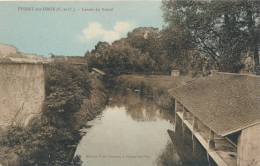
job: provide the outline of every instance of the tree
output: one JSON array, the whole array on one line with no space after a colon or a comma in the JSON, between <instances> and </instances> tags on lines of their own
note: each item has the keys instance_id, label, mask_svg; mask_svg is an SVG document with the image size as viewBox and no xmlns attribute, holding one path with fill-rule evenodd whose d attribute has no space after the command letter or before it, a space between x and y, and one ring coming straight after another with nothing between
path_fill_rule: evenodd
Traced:
<instances>
[{"instance_id":1,"label":"tree","mask_svg":"<svg viewBox=\"0 0 260 166\"><path fill-rule=\"evenodd\" d=\"M173 28L177 27L181 27L190 34L189 38L196 48L200 51L202 55L209 59L209 61L213 61L217 68L224 71L238 72L242 67L241 60L248 50L254 50L256 65L259 60L256 54L257 45L256 44L259 40L259 36L256 35L257 18L259 18L259 14L257 8L259 4L258 2L246 0L221 1L215 0L207 1L185 0L187 1L179 0L164 0L163 3L162 8L164 12L164 19L168 26Z\"/></svg>"},{"instance_id":2,"label":"tree","mask_svg":"<svg viewBox=\"0 0 260 166\"><path fill-rule=\"evenodd\" d=\"M145 27L140 27L133 30L133 31L128 33L127 40L130 45L135 48L140 50L143 53L149 53L150 56L154 59L158 58L161 51L160 44L159 39L160 41L160 31L157 29L159 28Z\"/></svg>"},{"instance_id":3,"label":"tree","mask_svg":"<svg viewBox=\"0 0 260 166\"><path fill-rule=\"evenodd\" d=\"M155 61L154 65L152 69L153 71L168 72L169 72L170 68L171 61L169 56L167 56L165 49L164 47L163 49L163 41L162 43L163 37L164 37L162 33L158 28L148 27L139 27L128 33L127 39L126 39L129 44L133 47L141 51L141 53L146 55L146 58L150 57L153 61Z\"/></svg>"},{"instance_id":4,"label":"tree","mask_svg":"<svg viewBox=\"0 0 260 166\"><path fill-rule=\"evenodd\" d=\"M169 26L163 29L161 33L161 41L160 41L162 49L164 50L166 55L171 62L172 64L171 63L172 68L176 68L180 70L182 73L186 73L190 70L191 70L190 66L191 62L191 57L192 59L194 55L195 57L194 51L194 47L191 41L190 40L191 37L188 31L184 30L186 29L181 26L178 25L174 26Z\"/></svg>"},{"instance_id":5,"label":"tree","mask_svg":"<svg viewBox=\"0 0 260 166\"><path fill-rule=\"evenodd\" d=\"M88 57L87 56L88 60L89 67L96 67L101 69L108 73L115 75L131 72L145 72L152 71L155 63L150 57L149 54L143 53L138 49L131 47L129 43L125 43L125 40L120 40L122 41L118 41L105 49L101 54L99 50L92 51L92 52Z\"/></svg>"},{"instance_id":6,"label":"tree","mask_svg":"<svg viewBox=\"0 0 260 166\"><path fill-rule=\"evenodd\" d=\"M159 30L155 28L147 27L139 27L128 33L127 38L123 38L114 42L110 45L104 42L99 42L94 49L90 53L86 53L86 57L88 62L89 67L96 67L102 69L108 73L118 75L118 74L136 72L152 73L153 72L169 72L170 62L168 58L165 54L161 46L161 34Z\"/></svg>"}]
</instances>

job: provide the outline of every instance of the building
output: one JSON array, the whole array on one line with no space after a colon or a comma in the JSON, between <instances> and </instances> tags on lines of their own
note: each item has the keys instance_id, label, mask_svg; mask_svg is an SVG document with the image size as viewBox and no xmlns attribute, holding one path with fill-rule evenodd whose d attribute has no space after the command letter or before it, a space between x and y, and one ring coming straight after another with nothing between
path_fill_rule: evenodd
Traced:
<instances>
[{"instance_id":1,"label":"building","mask_svg":"<svg viewBox=\"0 0 260 166\"><path fill-rule=\"evenodd\" d=\"M180 71L178 70L172 70L171 73L172 78L173 77L177 77L180 76Z\"/></svg>"},{"instance_id":2,"label":"building","mask_svg":"<svg viewBox=\"0 0 260 166\"><path fill-rule=\"evenodd\" d=\"M77 56L62 56L52 55L51 58L54 63L63 63L75 65L87 65L87 62L85 57Z\"/></svg>"},{"instance_id":3,"label":"building","mask_svg":"<svg viewBox=\"0 0 260 166\"><path fill-rule=\"evenodd\" d=\"M49 63L48 59L41 57L29 55L23 53L17 52L15 47L4 45L0 45L0 110L0 136L2 131L6 130L7 127L11 125L20 126L26 126L30 124L34 120L38 118L42 112L44 103L45 95L45 85L44 64Z\"/></svg>"},{"instance_id":4,"label":"building","mask_svg":"<svg viewBox=\"0 0 260 166\"><path fill-rule=\"evenodd\" d=\"M104 76L107 74L101 70L100 70L96 68L92 68L92 72L95 73L100 74L98 75Z\"/></svg>"},{"instance_id":5,"label":"building","mask_svg":"<svg viewBox=\"0 0 260 166\"><path fill-rule=\"evenodd\" d=\"M188 128L192 133L192 137L195 137L205 149L209 155L217 165L224 166L260 166L260 93L260 77L255 75L237 74L215 72L207 77L198 78L181 87L169 91L175 100L175 113L176 123L179 121ZM177 124L174 126L181 126Z\"/></svg>"}]
</instances>

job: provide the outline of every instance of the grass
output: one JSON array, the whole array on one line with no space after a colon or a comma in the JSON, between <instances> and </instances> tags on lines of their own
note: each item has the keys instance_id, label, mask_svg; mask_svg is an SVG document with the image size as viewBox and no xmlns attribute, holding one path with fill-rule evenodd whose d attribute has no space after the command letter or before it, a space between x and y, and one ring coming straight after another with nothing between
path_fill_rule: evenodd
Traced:
<instances>
[{"instance_id":1,"label":"grass","mask_svg":"<svg viewBox=\"0 0 260 166\"><path fill-rule=\"evenodd\" d=\"M173 77L169 75L122 75L116 78L117 89L121 90L130 89L134 90L140 93L141 96L144 96L152 99L157 105L163 109L167 110L171 110L174 106L173 98L171 96L168 92L168 90L172 88L176 88L183 85L186 82L192 79L192 77L188 76L183 76Z\"/></svg>"},{"instance_id":2,"label":"grass","mask_svg":"<svg viewBox=\"0 0 260 166\"><path fill-rule=\"evenodd\" d=\"M186 82L192 79L190 76L185 76L173 77L169 75L122 75L118 77L118 81L121 82L127 82L133 84L131 85L136 85L145 84L146 86L163 89L166 90L173 88L176 88L182 85Z\"/></svg>"}]
</instances>

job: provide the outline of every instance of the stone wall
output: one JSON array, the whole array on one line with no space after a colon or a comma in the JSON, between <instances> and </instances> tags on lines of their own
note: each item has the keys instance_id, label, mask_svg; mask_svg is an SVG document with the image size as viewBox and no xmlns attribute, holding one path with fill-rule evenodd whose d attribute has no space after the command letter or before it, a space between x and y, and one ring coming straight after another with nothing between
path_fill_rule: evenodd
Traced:
<instances>
[{"instance_id":1,"label":"stone wall","mask_svg":"<svg viewBox=\"0 0 260 166\"><path fill-rule=\"evenodd\" d=\"M9 55L12 54L16 54L17 52L17 51L16 47L8 45L2 44L0 44L0 57L4 57Z\"/></svg>"},{"instance_id":2,"label":"stone wall","mask_svg":"<svg viewBox=\"0 0 260 166\"><path fill-rule=\"evenodd\" d=\"M43 64L38 63L0 63L0 124L0 129L4 129L11 124L23 126L27 126L32 119L40 114L42 110L45 96L45 90L44 71Z\"/></svg>"}]
</instances>

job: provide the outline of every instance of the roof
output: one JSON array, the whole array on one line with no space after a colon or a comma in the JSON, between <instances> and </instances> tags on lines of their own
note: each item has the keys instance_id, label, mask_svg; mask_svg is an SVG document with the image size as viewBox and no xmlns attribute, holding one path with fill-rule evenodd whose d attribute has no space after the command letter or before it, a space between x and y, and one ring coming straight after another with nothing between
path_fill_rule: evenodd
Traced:
<instances>
[{"instance_id":1,"label":"roof","mask_svg":"<svg viewBox=\"0 0 260 166\"><path fill-rule=\"evenodd\" d=\"M79 56L61 56L54 55L51 59L56 63L65 63L77 65L86 65L87 63L87 61L85 57Z\"/></svg>"},{"instance_id":2,"label":"roof","mask_svg":"<svg viewBox=\"0 0 260 166\"><path fill-rule=\"evenodd\" d=\"M225 136L241 130L256 124L260 123L260 77L253 75L244 75L240 74L222 73L218 72L209 76L196 79L185 85L179 88L170 90L170 94L176 98L180 102L196 117L203 123L216 133L221 136Z\"/></svg>"},{"instance_id":3,"label":"roof","mask_svg":"<svg viewBox=\"0 0 260 166\"><path fill-rule=\"evenodd\" d=\"M92 70L100 74L100 75L104 75L102 76L106 75L106 73L96 68L92 68Z\"/></svg>"}]
</instances>

